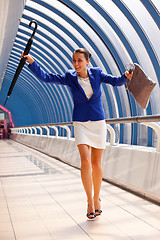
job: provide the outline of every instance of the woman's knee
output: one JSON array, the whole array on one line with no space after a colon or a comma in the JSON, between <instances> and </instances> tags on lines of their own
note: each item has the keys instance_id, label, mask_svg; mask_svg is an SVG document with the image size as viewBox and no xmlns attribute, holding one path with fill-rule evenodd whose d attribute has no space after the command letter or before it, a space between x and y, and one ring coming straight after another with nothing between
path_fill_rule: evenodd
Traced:
<instances>
[{"instance_id":1,"label":"woman's knee","mask_svg":"<svg viewBox=\"0 0 160 240\"><path fill-rule=\"evenodd\" d=\"M92 160L92 169L95 170L101 169L101 161L99 160Z\"/></svg>"},{"instance_id":2,"label":"woman's knee","mask_svg":"<svg viewBox=\"0 0 160 240\"><path fill-rule=\"evenodd\" d=\"M81 157L81 167L82 165L86 167L90 167L91 165L91 161L89 157L85 156Z\"/></svg>"},{"instance_id":3,"label":"woman's knee","mask_svg":"<svg viewBox=\"0 0 160 240\"><path fill-rule=\"evenodd\" d=\"M102 149L98 149L92 148L91 157L92 169L97 169L97 170L101 168L101 163L103 150Z\"/></svg>"}]
</instances>

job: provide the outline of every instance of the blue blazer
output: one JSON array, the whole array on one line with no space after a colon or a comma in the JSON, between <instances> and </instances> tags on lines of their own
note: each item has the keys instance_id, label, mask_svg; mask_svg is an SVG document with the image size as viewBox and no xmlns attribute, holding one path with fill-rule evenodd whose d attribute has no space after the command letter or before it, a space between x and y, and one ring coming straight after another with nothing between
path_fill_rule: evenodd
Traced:
<instances>
[{"instance_id":1,"label":"blue blazer","mask_svg":"<svg viewBox=\"0 0 160 240\"><path fill-rule=\"evenodd\" d=\"M95 68L87 68L91 85L93 90L93 94L89 100L88 99L83 89L78 82L77 72L74 70L68 70L64 75L56 74L49 74L43 71L36 61L34 61L30 66L29 64L29 69L42 81L47 83L51 83L64 85L68 85L72 93L74 103L73 116L73 121L78 121L82 122L89 121L96 121L105 119L105 116L101 100L101 84L102 82L110 84L113 86L120 86L126 83L126 78L124 74L122 76L118 77L114 77L114 76L103 73L101 69L97 67Z\"/></svg>"}]
</instances>

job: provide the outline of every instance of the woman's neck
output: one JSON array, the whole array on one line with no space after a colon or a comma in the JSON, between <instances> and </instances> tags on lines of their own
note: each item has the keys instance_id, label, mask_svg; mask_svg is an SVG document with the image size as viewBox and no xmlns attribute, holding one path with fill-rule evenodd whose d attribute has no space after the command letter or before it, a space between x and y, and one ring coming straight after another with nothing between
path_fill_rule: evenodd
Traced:
<instances>
[{"instance_id":1,"label":"woman's neck","mask_svg":"<svg viewBox=\"0 0 160 240\"><path fill-rule=\"evenodd\" d=\"M85 71L78 73L78 76L82 78L86 78L89 77L87 69Z\"/></svg>"}]
</instances>

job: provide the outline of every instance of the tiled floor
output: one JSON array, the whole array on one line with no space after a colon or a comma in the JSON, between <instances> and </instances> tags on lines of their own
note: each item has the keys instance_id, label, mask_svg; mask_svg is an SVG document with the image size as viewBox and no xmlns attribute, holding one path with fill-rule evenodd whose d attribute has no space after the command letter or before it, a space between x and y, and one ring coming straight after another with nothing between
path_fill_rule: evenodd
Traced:
<instances>
[{"instance_id":1,"label":"tiled floor","mask_svg":"<svg viewBox=\"0 0 160 240\"><path fill-rule=\"evenodd\" d=\"M101 194L103 214L92 221L87 220L86 215L86 200L80 177L80 171L58 161L34 150L9 140L4 141L0 139L0 240L91 240L89 239L98 240L160 240L160 208L157 206L109 184L103 181Z\"/></svg>"}]
</instances>

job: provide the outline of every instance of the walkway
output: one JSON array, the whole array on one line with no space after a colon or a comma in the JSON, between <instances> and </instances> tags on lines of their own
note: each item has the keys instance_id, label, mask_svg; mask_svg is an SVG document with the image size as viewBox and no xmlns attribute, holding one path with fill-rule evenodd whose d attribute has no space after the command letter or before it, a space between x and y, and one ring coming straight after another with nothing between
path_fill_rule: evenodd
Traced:
<instances>
[{"instance_id":1,"label":"walkway","mask_svg":"<svg viewBox=\"0 0 160 240\"><path fill-rule=\"evenodd\" d=\"M101 195L103 212L102 216L98 217L93 221L86 220L86 209L87 205L85 196L80 179L80 171L41 153L10 140L0 140L0 240L92 240L160 240L160 207L157 206L109 184L103 181Z\"/></svg>"}]
</instances>

